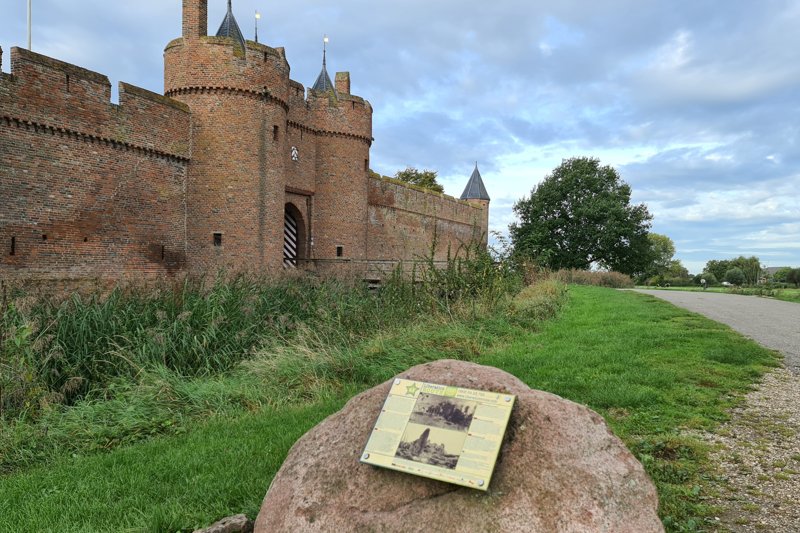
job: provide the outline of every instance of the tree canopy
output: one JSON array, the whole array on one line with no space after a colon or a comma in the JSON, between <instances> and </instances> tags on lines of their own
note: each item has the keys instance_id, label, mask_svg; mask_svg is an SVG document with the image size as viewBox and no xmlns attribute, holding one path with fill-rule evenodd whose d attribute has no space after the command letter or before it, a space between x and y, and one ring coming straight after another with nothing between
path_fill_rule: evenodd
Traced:
<instances>
[{"instance_id":1,"label":"tree canopy","mask_svg":"<svg viewBox=\"0 0 800 533\"><path fill-rule=\"evenodd\" d=\"M706 263L705 271L714 273L718 279L725 279L726 273L733 268L739 268L744 273L745 278L743 283L754 285L758 283L759 277L762 269L759 258L755 256L748 257L741 256L730 260L711 260Z\"/></svg>"},{"instance_id":2,"label":"tree canopy","mask_svg":"<svg viewBox=\"0 0 800 533\"><path fill-rule=\"evenodd\" d=\"M790 267L782 267L777 270L773 275L773 281L778 282L787 282L787 278L789 273L793 269Z\"/></svg>"},{"instance_id":3,"label":"tree canopy","mask_svg":"<svg viewBox=\"0 0 800 533\"><path fill-rule=\"evenodd\" d=\"M510 225L510 233L515 252L518 256L532 259L544 266L555 269L566 268L587 269L594 265L628 274L642 273L650 258L650 242L648 238L651 216L644 204L630 205L631 189L620 177L615 169L609 166L601 166L599 160L594 158L580 157L565 160L532 191L530 196L520 200L513 206L519 221Z\"/></svg>"},{"instance_id":4,"label":"tree canopy","mask_svg":"<svg viewBox=\"0 0 800 533\"><path fill-rule=\"evenodd\" d=\"M445 188L437 182L437 171L427 170L420 171L413 167L408 166L405 170L399 171L395 174L394 178L401 181L405 182L436 192L443 193Z\"/></svg>"},{"instance_id":5,"label":"tree canopy","mask_svg":"<svg viewBox=\"0 0 800 533\"><path fill-rule=\"evenodd\" d=\"M647 237L649 245L648 254L648 259L643 269L638 275L638 282L643 283L647 280L659 276L663 277L667 276L674 263L673 256L675 252L675 246L673 241L665 235L654 233L648 233Z\"/></svg>"}]
</instances>

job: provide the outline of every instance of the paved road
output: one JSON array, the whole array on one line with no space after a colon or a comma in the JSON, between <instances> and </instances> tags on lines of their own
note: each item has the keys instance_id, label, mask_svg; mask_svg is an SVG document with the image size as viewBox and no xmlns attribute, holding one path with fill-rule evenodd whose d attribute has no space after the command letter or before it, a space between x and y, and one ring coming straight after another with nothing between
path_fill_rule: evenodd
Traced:
<instances>
[{"instance_id":1,"label":"paved road","mask_svg":"<svg viewBox=\"0 0 800 533\"><path fill-rule=\"evenodd\" d=\"M719 293L636 289L635 291L657 297L726 325L765 346L779 351L785 355L785 364L795 375L800 375L800 304L764 298Z\"/></svg>"}]
</instances>

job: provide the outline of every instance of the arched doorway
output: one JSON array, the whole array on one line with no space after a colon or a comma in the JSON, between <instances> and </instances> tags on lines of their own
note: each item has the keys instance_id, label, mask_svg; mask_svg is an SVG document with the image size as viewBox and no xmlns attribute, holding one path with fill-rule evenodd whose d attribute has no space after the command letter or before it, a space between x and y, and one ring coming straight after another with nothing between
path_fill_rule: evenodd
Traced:
<instances>
[{"instance_id":1,"label":"arched doorway","mask_svg":"<svg viewBox=\"0 0 800 533\"><path fill-rule=\"evenodd\" d=\"M297 268L298 264L302 264L302 260L306 259L306 233L302 215L298 208L292 203L285 203L284 226L283 262L284 268Z\"/></svg>"}]
</instances>

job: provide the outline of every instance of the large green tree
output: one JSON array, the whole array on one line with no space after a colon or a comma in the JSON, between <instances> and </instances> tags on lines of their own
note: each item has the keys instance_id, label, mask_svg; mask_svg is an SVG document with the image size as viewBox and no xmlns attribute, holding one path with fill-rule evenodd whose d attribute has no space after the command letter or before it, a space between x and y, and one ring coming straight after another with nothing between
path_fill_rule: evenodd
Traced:
<instances>
[{"instance_id":1,"label":"large green tree","mask_svg":"<svg viewBox=\"0 0 800 533\"><path fill-rule=\"evenodd\" d=\"M398 180L418 186L436 192L443 193L445 188L437 182L437 171L427 170L420 171L413 167L407 167L405 170L399 171L395 174L394 178Z\"/></svg>"},{"instance_id":2,"label":"large green tree","mask_svg":"<svg viewBox=\"0 0 800 533\"><path fill-rule=\"evenodd\" d=\"M736 267L741 269L745 277L744 283L751 285L754 285L758 283L760 276L762 270L760 260L757 256L748 257L740 256L731 261L731 266Z\"/></svg>"},{"instance_id":3,"label":"large green tree","mask_svg":"<svg viewBox=\"0 0 800 533\"><path fill-rule=\"evenodd\" d=\"M729 260L709 260L706 264L704 272L708 272L713 273L718 280L724 280L726 272L733 266Z\"/></svg>"},{"instance_id":4,"label":"large green tree","mask_svg":"<svg viewBox=\"0 0 800 533\"><path fill-rule=\"evenodd\" d=\"M531 195L518 201L513 208L520 221L510 225L510 233L515 253L520 257L532 259L552 269L567 268L587 269L594 265L629 274L641 273L650 259L650 242L648 238L651 216L644 204L631 205L631 187L623 181L615 169L609 166L601 166L597 158L578 157L565 160L532 191Z\"/></svg>"},{"instance_id":5,"label":"large green tree","mask_svg":"<svg viewBox=\"0 0 800 533\"><path fill-rule=\"evenodd\" d=\"M792 269L791 267L782 267L777 270L774 274L772 279L774 282L778 282L783 283L787 282L787 277L789 273Z\"/></svg>"}]
</instances>

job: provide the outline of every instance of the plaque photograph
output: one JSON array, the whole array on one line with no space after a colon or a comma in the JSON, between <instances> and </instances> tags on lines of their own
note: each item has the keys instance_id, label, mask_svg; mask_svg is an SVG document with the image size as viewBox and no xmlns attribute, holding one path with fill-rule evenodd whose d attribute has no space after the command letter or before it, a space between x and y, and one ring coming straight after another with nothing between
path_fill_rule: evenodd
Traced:
<instances>
[{"instance_id":1,"label":"plaque photograph","mask_svg":"<svg viewBox=\"0 0 800 533\"><path fill-rule=\"evenodd\" d=\"M487 391L481 391L401 379L396 378L361 457L361 462L487 491L515 399L513 395Z\"/></svg>"}]
</instances>

